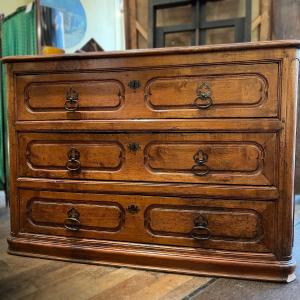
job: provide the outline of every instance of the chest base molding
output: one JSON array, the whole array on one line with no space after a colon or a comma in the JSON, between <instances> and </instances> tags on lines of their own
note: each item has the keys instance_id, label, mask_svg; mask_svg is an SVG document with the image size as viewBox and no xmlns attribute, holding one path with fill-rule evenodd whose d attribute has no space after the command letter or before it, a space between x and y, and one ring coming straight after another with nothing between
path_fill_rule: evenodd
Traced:
<instances>
[{"instance_id":1,"label":"chest base molding","mask_svg":"<svg viewBox=\"0 0 300 300\"><path fill-rule=\"evenodd\" d=\"M279 282L291 282L296 278L295 273L296 262L292 259L284 261L279 261L271 254L250 254L238 252L234 253L219 251L212 251L212 253L204 253L200 250L189 248L161 246L143 245L134 243L103 241L65 239L60 239L56 237L47 237L39 235L35 235L31 237L8 237L9 248L8 251L9 254L67 261L81 263L127 267L150 270L163 271L185 274L208 276L216 276L243 279L272 281Z\"/></svg>"}]
</instances>

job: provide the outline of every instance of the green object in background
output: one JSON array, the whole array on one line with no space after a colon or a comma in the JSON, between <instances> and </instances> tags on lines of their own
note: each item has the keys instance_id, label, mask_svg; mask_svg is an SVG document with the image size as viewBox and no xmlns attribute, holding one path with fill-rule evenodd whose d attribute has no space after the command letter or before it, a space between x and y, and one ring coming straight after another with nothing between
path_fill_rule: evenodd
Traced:
<instances>
[{"instance_id":1,"label":"green object in background","mask_svg":"<svg viewBox=\"0 0 300 300\"><path fill-rule=\"evenodd\" d=\"M31 11L27 13L25 7L19 9L13 14L5 18L2 27L2 56L21 55L28 55L37 53L37 40L36 17L36 10L33 4Z\"/></svg>"},{"instance_id":2,"label":"green object in background","mask_svg":"<svg viewBox=\"0 0 300 300\"><path fill-rule=\"evenodd\" d=\"M21 7L14 13L4 19L1 30L2 38L1 37L2 45L2 56L28 55L37 54L37 37L36 14L35 4L33 4L30 11L26 11L26 7ZM7 154L8 146L7 140L5 137L5 145L3 145L4 140L3 135L7 138L7 110L6 87L6 71L1 64L2 74L2 80L1 84L3 99L1 99L0 114L4 119L5 121L0 122L0 187L2 190L7 182L5 172L4 170L9 170L8 159L4 160L7 155L4 156L4 149Z\"/></svg>"}]
</instances>

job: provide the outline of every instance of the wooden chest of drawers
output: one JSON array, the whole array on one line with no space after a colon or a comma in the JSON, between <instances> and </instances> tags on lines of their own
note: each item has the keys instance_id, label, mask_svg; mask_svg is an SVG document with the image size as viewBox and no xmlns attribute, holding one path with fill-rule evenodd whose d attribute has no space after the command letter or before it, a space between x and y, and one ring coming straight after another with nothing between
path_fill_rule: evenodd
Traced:
<instances>
[{"instance_id":1,"label":"wooden chest of drawers","mask_svg":"<svg viewBox=\"0 0 300 300\"><path fill-rule=\"evenodd\" d=\"M6 58L9 83L8 89L10 168L11 235L8 239L10 253L103 264L122 265L186 273L281 281L293 281L295 264L292 258L293 232L293 192L295 139L298 74L298 41L286 41L138 51L77 55Z\"/></svg>"}]
</instances>

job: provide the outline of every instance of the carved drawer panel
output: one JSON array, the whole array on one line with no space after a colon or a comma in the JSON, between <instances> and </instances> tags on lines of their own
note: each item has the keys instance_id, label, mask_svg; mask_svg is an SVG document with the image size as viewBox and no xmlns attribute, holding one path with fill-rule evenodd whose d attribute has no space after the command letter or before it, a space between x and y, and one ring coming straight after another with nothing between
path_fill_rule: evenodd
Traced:
<instances>
[{"instance_id":1,"label":"carved drawer panel","mask_svg":"<svg viewBox=\"0 0 300 300\"><path fill-rule=\"evenodd\" d=\"M118 70L114 72L109 72L70 74L55 74L23 75L17 76L17 120L77 120L124 119L202 118L263 117L278 117L279 86L278 79L278 63L265 63L241 64L219 64L206 66L164 67L154 69Z\"/></svg>"},{"instance_id":2,"label":"carved drawer panel","mask_svg":"<svg viewBox=\"0 0 300 300\"><path fill-rule=\"evenodd\" d=\"M125 89L122 83L117 79L113 79L106 76L95 74L83 74L77 75L68 74L42 75L37 76L31 75L18 77L18 120L48 120L71 119L83 119L96 118L118 110L123 106L125 97Z\"/></svg>"},{"instance_id":3,"label":"carved drawer panel","mask_svg":"<svg viewBox=\"0 0 300 300\"><path fill-rule=\"evenodd\" d=\"M276 134L272 133L183 133L179 134L157 133L149 133L137 134L133 133L97 134L64 134L20 133L19 138L19 176L57 178L133 181L193 183L241 185L277 186Z\"/></svg>"},{"instance_id":4,"label":"carved drawer panel","mask_svg":"<svg viewBox=\"0 0 300 300\"><path fill-rule=\"evenodd\" d=\"M124 158L124 150L122 145L115 139L107 139L101 135L54 134L50 136L46 134L30 134L21 136L21 147L23 151L21 160L26 159L20 167L21 174L29 176L40 177L85 178L85 179L94 178L101 178L101 174L108 174L119 171L122 167Z\"/></svg>"},{"instance_id":5,"label":"carved drawer panel","mask_svg":"<svg viewBox=\"0 0 300 300\"><path fill-rule=\"evenodd\" d=\"M21 219L21 231L29 233L40 233L54 235L73 236L89 238L102 238L106 236L111 236L118 235L124 226L125 219L125 212L122 206L118 203L114 201L103 201L95 195L85 194L64 193L48 192L24 190L20 190L19 193L21 209L24 213Z\"/></svg>"},{"instance_id":6,"label":"carved drawer panel","mask_svg":"<svg viewBox=\"0 0 300 300\"><path fill-rule=\"evenodd\" d=\"M178 109L193 109L193 103L196 108L198 104L199 109L207 109L211 106L218 108L231 106L235 107L240 106L259 106L260 102L266 100L267 94L267 87L265 78L256 74L247 74L243 75L217 75L207 76L203 75L175 77L166 78L162 77L153 79L146 87L148 104L155 110ZM191 102L192 98L196 102Z\"/></svg>"},{"instance_id":7,"label":"carved drawer panel","mask_svg":"<svg viewBox=\"0 0 300 300\"><path fill-rule=\"evenodd\" d=\"M182 68L179 73L178 70L171 70L168 72L160 72L159 75L153 73L153 78L147 82L145 89L145 98L147 104L153 111L179 117L201 118L222 117L267 117L276 116L278 99L277 83L278 65L274 64L255 64L251 65L217 66L186 68Z\"/></svg>"},{"instance_id":8,"label":"carved drawer panel","mask_svg":"<svg viewBox=\"0 0 300 300\"><path fill-rule=\"evenodd\" d=\"M268 245L273 240L272 233L274 207L274 203L253 203L245 201L229 201L229 202L217 200L198 200L178 204L179 201L168 201L168 203L152 204L145 211L145 226L154 243L160 243L195 247L221 249L247 251L267 251Z\"/></svg>"},{"instance_id":9,"label":"carved drawer panel","mask_svg":"<svg viewBox=\"0 0 300 300\"><path fill-rule=\"evenodd\" d=\"M45 191L33 191L20 189L19 193L21 216L21 233L28 234L28 233L65 236L72 236L80 238L119 240L138 243L150 243L175 246L196 247L196 248L258 252L272 252L271 245L274 238L272 231L274 212L274 203L261 201L213 200L194 198L161 197L134 195L111 195L87 193L80 193Z\"/></svg>"}]
</instances>

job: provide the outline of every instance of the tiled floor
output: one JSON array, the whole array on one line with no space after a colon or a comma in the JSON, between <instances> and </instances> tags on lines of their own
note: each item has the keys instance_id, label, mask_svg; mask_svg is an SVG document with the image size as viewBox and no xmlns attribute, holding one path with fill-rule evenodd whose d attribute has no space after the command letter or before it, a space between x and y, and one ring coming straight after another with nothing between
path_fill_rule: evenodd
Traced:
<instances>
[{"instance_id":1,"label":"tiled floor","mask_svg":"<svg viewBox=\"0 0 300 300\"><path fill-rule=\"evenodd\" d=\"M32 299L75 300L79 299L132 300L174 300L178 299L191 300L216 300L220 299L241 300L258 300L263 299L282 300L300 300L300 268L296 269L297 279L289 284L281 284L264 282L193 276L143 271L124 268L118 268L79 264L57 261L13 256L6 253L7 246L6 239L9 229L9 218L8 209L4 207L3 195L0 193L0 299ZM300 196L296 208L295 237L295 254L296 260L300 261Z\"/></svg>"}]
</instances>

